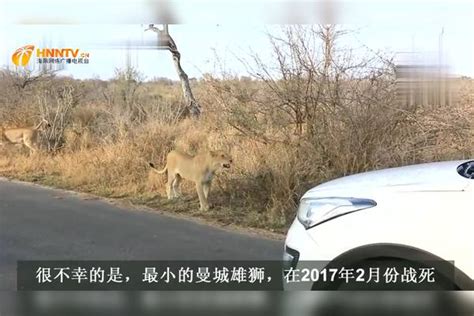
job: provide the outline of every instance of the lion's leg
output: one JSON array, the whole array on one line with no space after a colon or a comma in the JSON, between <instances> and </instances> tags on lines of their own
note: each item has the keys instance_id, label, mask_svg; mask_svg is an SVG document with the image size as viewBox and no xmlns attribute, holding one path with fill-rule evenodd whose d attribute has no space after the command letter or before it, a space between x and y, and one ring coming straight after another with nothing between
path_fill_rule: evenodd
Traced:
<instances>
[{"instance_id":1,"label":"lion's leg","mask_svg":"<svg viewBox=\"0 0 474 316\"><path fill-rule=\"evenodd\" d=\"M208 183L203 184L203 192L209 208L212 208L212 205L209 204L209 194L211 187L211 182L206 182Z\"/></svg>"},{"instance_id":2,"label":"lion's leg","mask_svg":"<svg viewBox=\"0 0 474 316\"><path fill-rule=\"evenodd\" d=\"M200 210L206 211L209 210L209 206L207 202L207 198L206 198L204 193L203 184L201 183L196 183L196 189L198 194L200 205Z\"/></svg>"},{"instance_id":3,"label":"lion's leg","mask_svg":"<svg viewBox=\"0 0 474 316\"><path fill-rule=\"evenodd\" d=\"M32 139L26 138L24 138L23 141L24 145L30 149L32 153L35 153L36 151L36 149L31 140Z\"/></svg>"},{"instance_id":4,"label":"lion's leg","mask_svg":"<svg viewBox=\"0 0 474 316\"><path fill-rule=\"evenodd\" d=\"M209 199L209 191L211 191L211 184L212 182L210 181L205 184L204 185L204 194L206 197L206 199Z\"/></svg>"},{"instance_id":5,"label":"lion's leg","mask_svg":"<svg viewBox=\"0 0 474 316\"><path fill-rule=\"evenodd\" d=\"M168 199L172 199L174 197L173 190L173 183L175 179L175 174L172 173L168 171L168 180L166 188L167 195Z\"/></svg>"},{"instance_id":6,"label":"lion's leg","mask_svg":"<svg viewBox=\"0 0 474 316\"><path fill-rule=\"evenodd\" d=\"M206 198L207 200L209 197L209 190L211 190L211 184L209 181L208 183L204 183L202 186L202 190L204 191L204 195Z\"/></svg>"},{"instance_id":7,"label":"lion's leg","mask_svg":"<svg viewBox=\"0 0 474 316\"><path fill-rule=\"evenodd\" d=\"M178 197L181 196L180 185L181 178L180 177L178 173L175 178L173 183L172 184L172 188L174 197Z\"/></svg>"}]
</instances>

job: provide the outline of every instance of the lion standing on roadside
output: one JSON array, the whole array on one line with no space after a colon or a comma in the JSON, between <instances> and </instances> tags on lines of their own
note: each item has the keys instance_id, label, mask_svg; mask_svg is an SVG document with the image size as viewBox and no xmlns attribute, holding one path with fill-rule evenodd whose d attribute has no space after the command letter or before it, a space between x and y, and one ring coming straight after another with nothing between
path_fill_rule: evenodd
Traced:
<instances>
[{"instance_id":1,"label":"lion standing on roadside","mask_svg":"<svg viewBox=\"0 0 474 316\"><path fill-rule=\"evenodd\" d=\"M193 157L185 153L174 150L167 155L166 165L163 170L156 169L153 163L149 163L150 167L157 173L162 174L168 171L168 180L166 188L168 199L172 199L179 196L179 186L182 178L195 182L200 204L200 210L209 210L208 197L212 180L216 171L222 168L227 169L231 167L232 159L229 154L222 151L212 151L201 153Z\"/></svg>"}]
</instances>

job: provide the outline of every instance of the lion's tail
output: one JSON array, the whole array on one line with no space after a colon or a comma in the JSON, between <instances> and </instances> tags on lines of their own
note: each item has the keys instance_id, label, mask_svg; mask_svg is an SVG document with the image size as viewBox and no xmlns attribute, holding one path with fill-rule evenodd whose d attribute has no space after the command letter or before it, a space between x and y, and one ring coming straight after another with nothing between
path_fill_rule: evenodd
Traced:
<instances>
[{"instance_id":1,"label":"lion's tail","mask_svg":"<svg viewBox=\"0 0 474 316\"><path fill-rule=\"evenodd\" d=\"M167 170L167 165L165 166L163 170L158 170L152 162L149 162L149 166L151 167L153 171L159 174L162 174L166 172Z\"/></svg>"}]
</instances>

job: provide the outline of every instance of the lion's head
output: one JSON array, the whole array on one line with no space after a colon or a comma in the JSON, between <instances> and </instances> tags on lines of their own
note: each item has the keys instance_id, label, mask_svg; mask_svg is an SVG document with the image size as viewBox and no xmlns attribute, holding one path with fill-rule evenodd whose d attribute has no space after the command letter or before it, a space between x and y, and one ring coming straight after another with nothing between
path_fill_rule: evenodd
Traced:
<instances>
[{"instance_id":1,"label":"lion's head","mask_svg":"<svg viewBox=\"0 0 474 316\"><path fill-rule=\"evenodd\" d=\"M231 156L227 153L221 150L217 151L214 151L210 152L212 159L212 163L216 168L227 168L225 169L231 168L232 163L233 161Z\"/></svg>"}]
</instances>

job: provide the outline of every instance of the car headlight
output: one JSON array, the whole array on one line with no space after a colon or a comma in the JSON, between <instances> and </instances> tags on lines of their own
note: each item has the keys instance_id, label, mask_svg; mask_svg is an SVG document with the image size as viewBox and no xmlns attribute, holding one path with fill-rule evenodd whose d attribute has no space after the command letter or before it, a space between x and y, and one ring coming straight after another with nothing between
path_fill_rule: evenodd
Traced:
<instances>
[{"instance_id":1,"label":"car headlight","mask_svg":"<svg viewBox=\"0 0 474 316\"><path fill-rule=\"evenodd\" d=\"M306 229L310 228L327 221L343 215L369 208L373 207L377 205L375 201L368 199L345 197L328 197L326 198L305 198L301 199L298 209L297 218Z\"/></svg>"}]
</instances>

